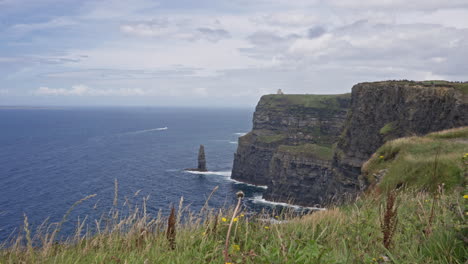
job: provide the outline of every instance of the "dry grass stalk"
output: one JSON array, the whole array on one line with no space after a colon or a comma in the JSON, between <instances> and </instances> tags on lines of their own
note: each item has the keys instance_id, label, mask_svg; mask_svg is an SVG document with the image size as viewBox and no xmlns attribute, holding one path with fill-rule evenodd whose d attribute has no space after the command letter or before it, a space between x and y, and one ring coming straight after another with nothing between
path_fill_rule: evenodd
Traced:
<instances>
[{"instance_id":1,"label":"dry grass stalk","mask_svg":"<svg viewBox=\"0 0 468 264\"><path fill-rule=\"evenodd\" d=\"M430 235L432 232L432 227L434 216L437 196L436 192L434 192L432 202L430 215L429 217L427 226L424 232L426 235ZM438 167L438 159L440 154L441 146L439 145L435 156L433 174L433 181L437 183L439 179L437 171ZM441 192L441 185L438 185L438 191Z\"/></svg>"},{"instance_id":2,"label":"dry grass stalk","mask_svg":"<svg viewBox=\"0 0 468 264\"><path fill-rule=\"evenodd\" d=\"M394 236L398 220L397 217L397 211L398 207L396 203L396 191L391 191L387 193L386 205L385 210L383 216L383 221L381 218L381 228L383 235L383 244L385 248L390 249L392 242L393 236Z\"/></svg>"},{"instance_id":3,"label":"dry grass stalk","mask_svg":"<svg viewBox=\"0 0 468 264\"><path fill-rule=\"evenodd\" d=\"M237 195L238 201L233 213L231 219L226 237L225 248L223 254L224 252L224 256L225 262L229 262L229 256L228 252L229 246L229 240L232 227L234 220L238 211L239 210L242 199L244 197L244 193L242 191L238 191L236 195Z\"/></svg>"},{"instance_id":4,"label":"dry grass stalk","mask_svg":"<svg viewBox=\"0 0 468 264\"><path fill-rule=\"evenodd\" d=\"M175 241L176 235L176 224L177 220L176 217L175 210L174 206L172 206L170 215L168 219L168 226L166 234L166 236L169 242L170 246L171 249L174 250L176 245Z\"/></svg>"}]
</instances>

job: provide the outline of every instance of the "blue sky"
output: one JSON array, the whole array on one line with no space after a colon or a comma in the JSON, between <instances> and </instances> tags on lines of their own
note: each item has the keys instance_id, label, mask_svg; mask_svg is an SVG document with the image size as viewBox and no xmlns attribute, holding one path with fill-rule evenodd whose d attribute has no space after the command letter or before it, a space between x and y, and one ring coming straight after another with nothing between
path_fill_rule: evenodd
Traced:
<instances>
[{"instance_id":1,"label":"blue sky","mask_svg":"<svg viewBox=\"0 0 468 264\"><path fill-rule=\"evenodd\" d=\"M262 94L274 93L279 87L287 93L309 93L324 94L349 92L354 83L390 79L412 79L417 80L440 79L468 81L468 2L464 0L439 1L435 0L298 0L294 1L278 0L164 0L160 1L140 0L127 1L105 0L0 0L0 105L130 105L165 106L254 106Z\"/></svg>"}]
</instances>

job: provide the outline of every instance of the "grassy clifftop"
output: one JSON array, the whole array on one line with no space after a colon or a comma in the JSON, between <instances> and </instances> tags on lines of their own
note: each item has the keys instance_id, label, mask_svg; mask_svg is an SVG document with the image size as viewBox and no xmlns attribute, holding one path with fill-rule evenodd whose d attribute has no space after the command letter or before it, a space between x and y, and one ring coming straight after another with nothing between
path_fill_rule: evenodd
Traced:
<instances>
[{"instance_id":1,"label":"grassy clifftop","mask_svg":"<svg viewBox=\"0 0 468 264\"><path fill-rule=\"evenodd\" d=\"M350 94L332 95L322 95L300 94L293 94L275 95L271 94L262 96L260 103L262 107L267 107L271 109L296 108L305 108L328 109L336 109L336 110L344 108L347 106L343 101L350 98Z\"/></svg>"},{"instance_id":2,"label":"grassy clifftop","mask_svg":"<svg viewBox=\"0 0 468 264\"><path fill-rule=\"evenodd\" d=\"M468 82L453 82L442 80L435 80L421 81L399 80L393 80L391 81L384 81L368 83L364 83L362 84L383 85L404 85L416 87L433 87L448 88L452 88L456 89L460 91L464 94L468 94Z\"/></svg>"},{"instance_id":3,"label":"grassy clifftop","mask_svg":"<svg viewBox=\"0 0 468 264\"><path fill-rule=\"evenodd\" d=\"M377 186L385 190L392 189L400 185L404 185L421 189L431 190L435 190L439 184L443 184L448 188L463 185L466 175L468 167L468 127L462 127L453 129L432 133L422 137L409 137L397 139L388 142L378 149L374 155L365 163L362 169L365 180L369 183Z\"/></svg>"}]
</instances>

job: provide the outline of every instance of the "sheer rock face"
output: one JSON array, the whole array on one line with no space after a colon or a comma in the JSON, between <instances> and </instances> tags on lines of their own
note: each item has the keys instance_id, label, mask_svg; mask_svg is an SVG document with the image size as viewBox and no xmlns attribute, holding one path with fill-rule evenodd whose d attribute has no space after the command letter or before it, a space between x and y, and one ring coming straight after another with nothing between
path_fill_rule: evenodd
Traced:
<instances>
[{"instance_id":1,"label":"sheer rock face","mask_svg":"<svg viewBox=\"0 0 468 264\"><path fill-rule=\"evenodd\" d=\"M203 145L200 145L198 156L198 168L197 166L198 171L207 171L206 162L204 147Z\"/></svg>"},{"instance_id":2,"label":"sheer rock face","mask_svg":"<svg viewBox=\"0 0 468 264\"><path fill-rule=\"evenodd\" d=\"M390 82L364 83L355 85L352 89L351 107L341 136L338 142L333 161L333 166L335 170L334 177L327 192L330 196L338 196L342 193L356 192L360 190L358 179L361 167L379 147L389 140L412 135L423 135L431 132L468 125L468 98L465 90L455 88L457 84L445 83L438 85L428 85L427 83L395 81Z\"/></svg>"},{"instance_id":3,"label":"sheer rock face","mask_svg":"<svg viewBox=\"0 0 468 264\"><path fill-rule=\"evenodd\" d=\"M350 94L344 95L271 95L263 96L257 106L253 120L253 130L239 139L238 149L234 159L232 178L241 181L258 185L268 185L268 189L265 198L284 201L289 201L293 199L295 203L304 203L302 196L297 196L297 190L305 185L305 181L314 182L317 175L323 175L315 170L324 171L330 164L331 156L323 162L317 161L314 155L315 146L324 146L320 150L331 152L332 144L337 140L346 116L347 110L350 100ZM304 165L309 169L295 170ZM299 184L300 179L304 179L303 184ZM293 182L297 183L294 188L291 184ZM296 174L291 174L294 170Z\"/></svg>"},{"instance_id":4,"label":"sheer rock face","mask_svg":"<svg viewBox=\"0 0 468 264\"><path fill-rule=\"evenodd\" d=\"M435 85L421 82L394 81L363 83L353 86L351 95L322 96L318 95L270 95L262 97L255 111L252 131L239 139L238 151L235 155L232 177L237 180L259 185L267 185L268 189L264 195L266 199L309 206L326 204L343 198L343 194L357 194L361 187L358 180L362 164L386 141L401 137L413 135L422 135L430 132L468 125L468 98L466 88L460 88L459 84L444 82Z\"/></svg>"}]
</instances>

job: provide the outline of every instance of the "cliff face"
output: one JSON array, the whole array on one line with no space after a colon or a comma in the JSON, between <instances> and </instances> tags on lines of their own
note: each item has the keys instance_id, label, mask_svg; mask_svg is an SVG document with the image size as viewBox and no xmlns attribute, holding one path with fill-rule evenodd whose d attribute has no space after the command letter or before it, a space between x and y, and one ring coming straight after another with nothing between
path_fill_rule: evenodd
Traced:
<instances>
[{"instance_id":1,"label":"cliff face","mask_svg":"<svg viewBox=\"0 0 468 264\"><path fill-rule=\"evenodd\" d=\"M390 82L364 83L355 85L352 89L351 107L342 133L338 141L333 163L335 170L334 178L328 191L328 195L339 195L339 193L356 191L365 187L365 183L359 184L358 177L361 173L360 169L364 162L368 160L375 151L387 141L392 139L415 135L419 136L431 132L468 125L468 103L466 89L459 88L459 84L449 83L443 83L435 85L429 82L416 82L394 81Z\"/></svg>"},{"instance_id":2,"label":"cliff face","mask_svg":"<svg viewBox=\"0 0 468 264\"><path fill-rule=\"evenodd\" d=\"M298 182L298 177L303 177L302 184L298 184L296 188L301 188L306 181L314 182L316 176L309 172L328 169L332 155L332 145L337 139L342 129L350 99L349 94L345 95L271 95L263 96L257 106L253 120L253 131L240 138L237 153L235 154L232 178L238 180L250 183L270 186L265 198L283 200L290 198L294 199L296 190L292 187L284 188L294 181ZM299 167L305 167L301 170L294 169ZM318 162L317 157L323 161ZM296 174L290 174L294 170Z\"/></svg>"},{"instance_id":3,"label":"cliff face","mask_svg":"<svg viewBox=\"0 0 468 264\"><path fill-rule=\"evenodd\" d=\"M361 187L358 178L363 163L384 143L389 140L410 135L421 135L435 131L468 125L468 84L460 84L445 82L426 82L389 81L385 82L364 83L353 86L351 97L347 95L270 95L262 97L255 111L252 131L239 139L239 146L235 156L232 177L237 180L268 186L264 198L303 205L323 204L335 199L340 199L343 193L356 194Z\"/></svg>"}]
</instances>

